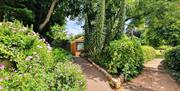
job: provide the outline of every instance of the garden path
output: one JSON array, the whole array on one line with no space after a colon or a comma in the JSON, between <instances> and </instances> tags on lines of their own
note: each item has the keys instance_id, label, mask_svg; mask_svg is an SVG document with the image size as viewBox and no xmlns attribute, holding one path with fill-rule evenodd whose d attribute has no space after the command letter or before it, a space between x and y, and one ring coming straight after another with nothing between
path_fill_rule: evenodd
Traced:
<instances>
[{"instance_id":1,"label":"garden path","mask_svg":"<svg viewBox=\"0 0 180 91\"><path fill-rule=\"evenodd\" d=\"M109 85L109 84L104 75L93 66L87 61L82 58L78 57L75 57L74 59L76 64L80 65L86 77L87 83L87 91L114 91Z\"/></svg>"},{"instance_id":2,"label":"garden path","mask_svg":"<svg viewBox=\"0 0 180 91\"><path fill-rule=\"evenodd\" d=\"M179 85L172 79L167 72L166 73L162 65L162 63L163 59L155 59L151 61L146 63L145 66L144 71L136 78L132 80L132 81L125 84L124 85L123 89L119 90L122 91L180 91L180 85Z\"/></svg>"}]
</instances>

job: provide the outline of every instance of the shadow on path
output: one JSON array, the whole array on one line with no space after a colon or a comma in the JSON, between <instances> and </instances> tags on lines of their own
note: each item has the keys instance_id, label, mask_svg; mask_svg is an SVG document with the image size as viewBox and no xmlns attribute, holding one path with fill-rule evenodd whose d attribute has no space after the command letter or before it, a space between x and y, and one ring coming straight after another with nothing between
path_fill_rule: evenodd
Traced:
<instances>
[{"instance_id":1,"label":"shadow on path","mask_svg":"<svg viewBox=\"0 0 180 91\"><path fill-rule=\"evenodd\" d=\"M155 59L145 64L145 67L143 72L138 77L134 79L130 82L129 82L124 85L124 90L122 91L180 91L180 87L169 75L164 69L162 65L162 60L164 59Z\"/></svg>"},{"instance_id":2,"label":"shadow on path","mask_svg":"<svg viewBox=\"0 0 180 91\"><path fill-rule=\"evenodd\" d=\"M75 57L74 59L76 64L80 65L83 71L86 76L88 86L87 84L87 91L115 91L109 86L108 82L103 74L103 73L100 72L88 62L82 58L78 57Z\"/></svg>"}]
</instances>

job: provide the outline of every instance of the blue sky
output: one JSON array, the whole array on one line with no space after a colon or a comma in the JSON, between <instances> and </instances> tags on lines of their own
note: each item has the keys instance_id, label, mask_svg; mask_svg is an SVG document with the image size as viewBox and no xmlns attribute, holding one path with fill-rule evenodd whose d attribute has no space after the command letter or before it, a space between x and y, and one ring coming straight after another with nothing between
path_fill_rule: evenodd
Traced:
<instances>
[{"instance_id":1,"label":"blue sky","mask_svg":"<svg viewBox=\"0 0 180 91\"><path fill-rule=\"evenodd\" d=\"M67 20L66 30L69 36L71 34L76 35L82 33L83 33L83 29L80 27L83 25L78 24L78 21L76 20L70 20L68 17Z\"/></svg>"},{"instance_id":2,"label":"blue sky","mask_svg":"<svg viewBox=\"0 0 180 91\"><path fill-rule=\"evenodd\" d=\"M83 30L81 26L84 24L80 24L78 20L70 20L68 17L67 19L66 30L68 35L72 35L70 34L75 35L83 33ZM127 28L127 25L132 21L130 20L126 22L125 28ZM78 23L79 23L79 24L78 25Z\"/></svg>"}]
</instances>

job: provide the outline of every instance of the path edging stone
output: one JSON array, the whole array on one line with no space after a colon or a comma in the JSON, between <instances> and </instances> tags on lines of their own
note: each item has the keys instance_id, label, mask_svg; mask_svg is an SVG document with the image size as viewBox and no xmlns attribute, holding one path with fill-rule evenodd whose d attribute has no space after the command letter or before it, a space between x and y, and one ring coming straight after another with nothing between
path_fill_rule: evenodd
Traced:
<instances>
[{"instance_id":1,"label":"path edging stone","mask_svg":"<svg viewBox=\"0 0 180 91\"><path fill-rule=\"evenodd\" d=\"M81 56L84 60L85 59L95 67L98 71L102 72L109 82L109 83L113 88L117 89L121 87L124 82L124 78L121 74L119 77L115 78L114 79L112 75L111 75L105 70L101 67L95 63L89 58L87 58L81 55L80 58Z\"/></svg>"}]
</instances>

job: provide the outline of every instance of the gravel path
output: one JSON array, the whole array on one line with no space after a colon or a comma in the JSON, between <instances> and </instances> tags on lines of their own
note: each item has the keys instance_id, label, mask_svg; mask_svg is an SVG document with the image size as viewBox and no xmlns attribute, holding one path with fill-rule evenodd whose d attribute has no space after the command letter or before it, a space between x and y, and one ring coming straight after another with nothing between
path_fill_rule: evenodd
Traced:
<instances>
[{"instance_id":1,"label":"gravel path","mask_svg":"<svg viewBox=\"0 0 180 91\"><path fill-rule=\"evenodd\" d=\"M180 85L177 84L169 75L164 69L162 65L162 63L163 59L155 59L149 62L148 62L144 65L145 67L142 73L137 77L131 81L127 83L125 83L121 89L115 91L179 91L180 91ZM84 74L86 75L87 83L87 91L114 91L109 85L108 82L102 73L100 72L90 64L90 63L83 59L76 57L78 58L74 58L76 64L80 65L83 70Z\"/></svg>"}]
</instances>

